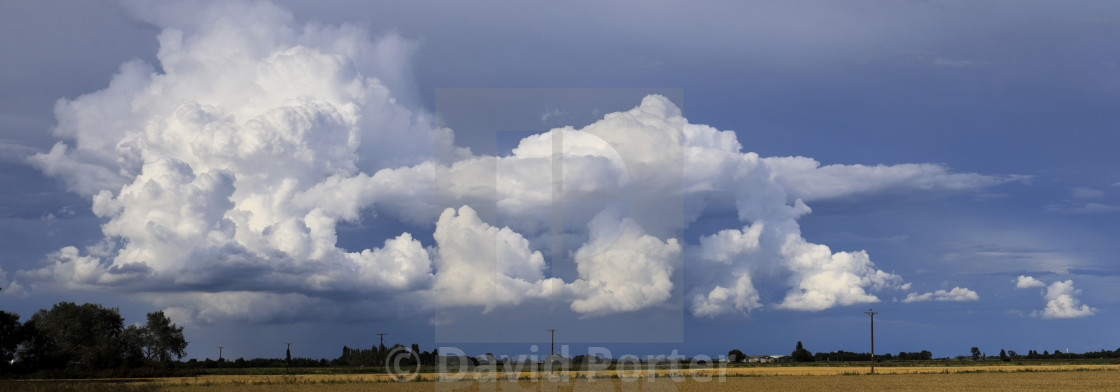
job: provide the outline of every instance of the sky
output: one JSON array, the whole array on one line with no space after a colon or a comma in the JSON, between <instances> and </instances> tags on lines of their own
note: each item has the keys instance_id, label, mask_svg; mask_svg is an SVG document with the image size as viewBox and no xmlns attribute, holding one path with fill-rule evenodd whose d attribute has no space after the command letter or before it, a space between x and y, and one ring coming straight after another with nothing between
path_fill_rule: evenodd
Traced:
<instances>
[{"instance_id":1,"label":"sky","mask_svg":"<svg viewBox=\"0 0 1120 392\"><path fill-rule=\"evenodd\" d=\"M1114 151L1120 143L1120 67L1112 38L1120 34L1120 5L1104 2L1068 4L1028 1L956 2L582 2L555 4L384 1L88 2L0 2L0 271L0 308L26 317L61 300L117 306L130 324L159 309L186 329L188 358L245 357L279 357L289 341L296 357L336 358L343 347L370 347L383 332L387 342L513 355L545 352L551 328L573 356L597 346L622 354L788 354L799 340L811 351L868 351L868 309L875 309L877 352L930 350L938 357L966 356L973 345L992 355L1001 349L1095 351L1120 347L1116 309L1120 276L1120 163Z\"/></svg>"}]
</instances>

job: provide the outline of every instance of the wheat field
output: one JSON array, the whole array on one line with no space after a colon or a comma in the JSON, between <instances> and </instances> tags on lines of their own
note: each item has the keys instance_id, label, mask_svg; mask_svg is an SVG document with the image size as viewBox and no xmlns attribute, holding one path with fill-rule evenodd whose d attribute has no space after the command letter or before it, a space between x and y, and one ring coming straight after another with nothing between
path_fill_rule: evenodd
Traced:
<instances>
[{"instance_id":1,"label":"wheat field","mask_svg":"<svg viewBox=\"0 0 1120 392\"><path fill-rule=\"evenodd\" d=\"M602 379L577 379L558 382L521 380L517 381L475 382L376 382L335 383L330 381L296 380L292 383L268 384L201 384L166 386L164 390L191 392L229 391L240 392L273 391L326 391L330 392L385 391L632 391L733 391L758 390L894 391L915 390L960 391L1077 391L1120 390L1120 374L1112 371L1062 371L1054 372L914 374L844 375L735 376L703 382L690 378L677 382L667 378L624 380L616 378Z\"/></svg>"},{"instance_id":2,"label":"wheat field","mask_svg":"<svg viewBox=\"0 0 1120 392\"><path fill-rule=\"evenodd\" d=\"M499 373L496 380L485 374L476 374L482 381L466 376L455 382L438 382L436 374L423 374L415 381L400 382L387 375L265 375L249 376L232 375L158 379L150 381L164 390L187 392L218 391L332 391L509 391L720 391L794 389L825 390L926 390L959 391L1000 390L1017 391L1090 390L1120 390L1120 365L1045 365L1011 366L883 367L875 369L878 374L868 376L866 367L760 367L724 369L724 374L719 376L720 369L689 371L658 370L653 378L647 373L605 371L589 374L581 372L563 373L547 380L543 374L522 373L514 376Z\"/></svg>"},{"instance_id":3,"label":"wheat field","mask_svg":"<svg viewBox=\"0 0 1120 392\"><path fill-rule=\"evenodd\" d=\"M317 391L338 392L362 391L671 391L811 390L856 391L938 390L943 391L991 391L1120 390L1120 365L1008 365L995 366L879 367L876 375L868 375L866 367L749 367L724 369L698 370L657 370L652 377L649 372L612 371L559 373L548 379L542 374L521 373L514 375L473 374L482 380L464 376L453 382L436 381L437 374L422 374L414 381L398 381L389 375L378 374L241 375L211 375L195 377L161 378L142 380L46 381L0 381L0 390L22 392L42 392L55 391L94 392L120 390L143 392L152 391L195 392Z\"/></svg>"}]
</instances>

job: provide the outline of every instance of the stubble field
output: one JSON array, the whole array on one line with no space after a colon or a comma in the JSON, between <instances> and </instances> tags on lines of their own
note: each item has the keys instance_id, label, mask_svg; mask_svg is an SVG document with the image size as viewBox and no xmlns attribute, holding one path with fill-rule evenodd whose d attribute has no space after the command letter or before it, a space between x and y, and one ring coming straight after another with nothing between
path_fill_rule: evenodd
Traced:
<instances>
[{"instance_id":1,"label":"stubble field","mask_svg":"<svg viewBox=\"0 0 1120 392\"><path fill-rule=\"evenodd\" d=\"M177 378L159 378L121 383L108 380L61 382L55 381L0 382L0 390L19 392L28 391L58 391L95 392L117 390L138 392L155 391L191 392L230 391L241 392L274 391L495 391L726 391L791 389L800 390L878 391L917 390L962 391L997 390L1020 391L1087 390L1120 390L1120 365L1029 365L1023 366L884 367L875 369L878 374L869 375L864 367L762 367L730 368L720 377L718 369L689 372L660 370L654 378L645 373L625 372L599 372L593 375L573 372L549 379L543 374L498 374L498 378L478 381L466 376L455 382L435 381L437 374L421 374L418 380L400 382L387 375L373 374L250 375L217 375Z\"/></svg>"}]
</instances>

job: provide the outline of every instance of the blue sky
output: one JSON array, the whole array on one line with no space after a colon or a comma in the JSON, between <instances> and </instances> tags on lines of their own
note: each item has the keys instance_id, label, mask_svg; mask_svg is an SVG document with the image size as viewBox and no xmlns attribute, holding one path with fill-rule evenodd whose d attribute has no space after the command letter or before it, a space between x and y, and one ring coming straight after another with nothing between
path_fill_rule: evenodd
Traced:
<instances>
[{"instance_id":1,"label":"blue sky","mask_svg":"<svg viewBox=\"0 0 1120 392\"><path fill-rule=\"evenodd\" d=\"M1115 350L1120 218L1117 60L1110 41L1119 33L1119 7L1110 3L956 2L725 4L639 3L550 5L333 1L215 4L45 2L0 4L0 92L0 247L0 307L26 316L61 300L118 305L130 323L159 308L187 327L189 357L214 357L217 345L238 357L278 356L283 342L293 342L293 356L335 357L343 345L368 347L380 331L393 341L516 354L547 341L546 328L557 328L576 353L589 344L633 354L721 354L734 347L752 354L787 353L799 339L812 351L866 351L866 308L877 309L877 352L932 350L936 356L966 355L972 345L985 350ZM554 135L563 138L565 164L550 164Z\"/></svg>"}]
</instances>

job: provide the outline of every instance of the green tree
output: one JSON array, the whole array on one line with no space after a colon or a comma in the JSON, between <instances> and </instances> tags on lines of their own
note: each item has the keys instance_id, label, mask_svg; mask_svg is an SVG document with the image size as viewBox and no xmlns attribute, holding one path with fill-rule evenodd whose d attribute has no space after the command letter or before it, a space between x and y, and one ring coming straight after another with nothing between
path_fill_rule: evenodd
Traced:
<instances>
[{"instance_id":1,"label":"green tree","mask_svg":"<svg viewBox=\"0 0 1120 392\"><path fill-rule=\"evenodd\" d=\"M813 354L809 351L803 348L802 342L798 340L795 350L791 354L792 359L797 362L809 362L813 360Z\"/></svg>"},{"instance_id":2,"label":"green tree","mask_svg":"<svg viewBox=\"0 0 1120 392\"><path fill-rule=\"evenodd\" d=\"M125 364L129 366L137 366L142 364L146 359L144 352L146 344L146 334L142 327L135 325L129 325L121 332L120 339L122 358Z\"/></svg>"},{"instance_id":3,"label":"green tree","mask_svg":"<svg viewBox=\"0 0 1120 392\"><path fill-rule=\"evenodd\" d=\"M970 349L972 358L974 361L980 359L981 353L980 349L977 347L973 347Z\"/></svg>"},{"instance_id":4,"label":"green tree","mask_svg":"<svg viewBox=\"0 0 1120 392\"><path fill-rule=\"evenodd\" d=\"M1001 349L999 356L1002 361L1006 362L1010 361L1010 359L1007 353L1004 349Z\"/></svg>"},{"instance_id":5,"label":"green tree","mask_svg":"<svg viewBox=\"0 0 1120 392\"><path fill-rule=\"evenodd\" d=\"M88 303L81 305L69 302L55 304L50 310L41 310L34 314L25 325L29 335L25 337L25 351L21 351L21 358L29 361L32 367L37 368L90 370L115 367L119 365L123 356L120 338L123 328L123 319L116 308L106 308L100 305Z\"/></svg>"},{"instance_id":6,"label":"green tree","mask_svg":"<svg viewBox=\"0 0 1120 392\"><path fill-rule=\"evenodd\" d=\"M0 373L6 372L15 356L18 346L24 339L24 330L22 325L19 321L20 315L4 311L0 311Z\"/></svg>"},{"instance_id":7,"label":"green tree","mask_svg":"<svg viewBox=\"0 0 1120 392\"><path fill-rule=\"evenodd\" d=\"M185 349L188 344L183 333L183 327L173 324L162 311L147 313L147 324L139 330L143 333L143 345L145 357L150 360L160 362L169 362L173 358L177 360L185 356Z\"/></svg>"},{"instance_id":8,"label":"green tree","mask_svg":"<svg viewBox=\"0 0 1120 392\"><path fill-rule=\"evenodd\" d=\"M733 362L741 362L745 359L745 355L741 350L737 349L733 349L728 352L728 358L727 356L728 361Z\"/></svg>"}]
</instances>

